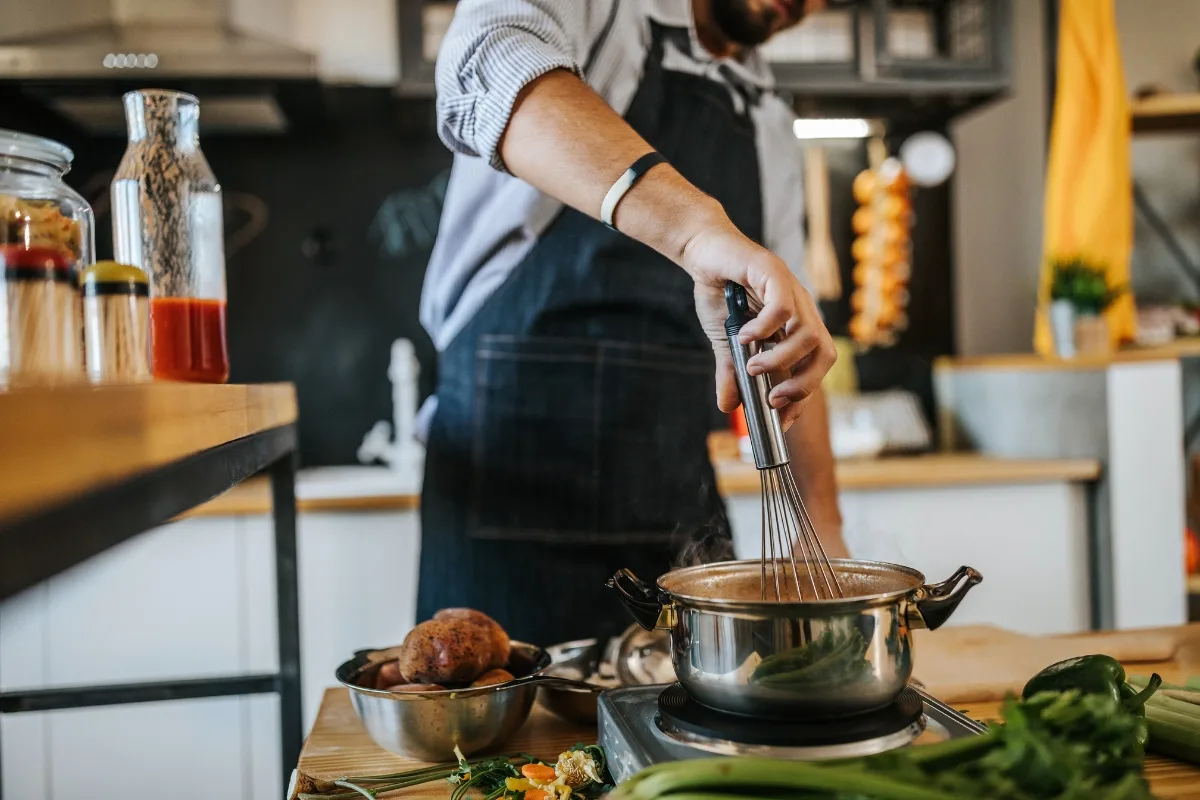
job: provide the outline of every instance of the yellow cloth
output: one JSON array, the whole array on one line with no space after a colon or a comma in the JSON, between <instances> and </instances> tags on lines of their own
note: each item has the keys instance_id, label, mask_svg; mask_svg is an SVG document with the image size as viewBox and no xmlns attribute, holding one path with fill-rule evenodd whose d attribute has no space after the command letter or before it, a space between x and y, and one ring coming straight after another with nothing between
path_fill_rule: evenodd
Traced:
<instances>
[{"instance_id":1,"label":"yellow cloth","mask_svg":"<svg viewBox=\"0 0 1200 800\"><path fill-rule=\"evenodd\" d=\"M1133 222L1129 113L1113 0L1061 0L1056 95L1046 182L1044 255L1034 338L1035 349L1045 357L1055 354L1047 313L1052 272L1049 261L1077 256L1106 267L1110 287L1128 284ZM1136 331L1136 311L1132 295L1126 292L1108 308L1106 315L1113 344L1134 339Z\"/></svg>"}]
</instances>

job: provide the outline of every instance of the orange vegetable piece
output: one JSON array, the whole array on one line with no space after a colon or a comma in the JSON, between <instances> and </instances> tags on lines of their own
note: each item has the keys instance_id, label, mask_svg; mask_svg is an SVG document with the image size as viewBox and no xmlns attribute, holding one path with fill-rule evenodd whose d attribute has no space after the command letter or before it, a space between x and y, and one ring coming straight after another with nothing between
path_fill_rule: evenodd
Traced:
<instances>
[{"instance_id":1,"label":"orange vegetable piece","mask_svg":"<svg viewBox=\"0 0 1200 800\"><path fill-rule=\"evenodd\" d=\"M525 800L550 800L550 794L544 790L535 788L525 791L524 796Z\"/></svg>"},{"instance_id":2,"label":"orange vegetable piece","mask_svg":"<svg viewBox=\"0 0 1200 800\"><path fill-rule=\"evenodd\" d=\"M520 770L522 775L528 779L543 782L553 782L557 777L554 767L548 765L531 763L523 765ZM534 799L527 796L527 800L534 800Z\"/></svg>"}]
</instances>

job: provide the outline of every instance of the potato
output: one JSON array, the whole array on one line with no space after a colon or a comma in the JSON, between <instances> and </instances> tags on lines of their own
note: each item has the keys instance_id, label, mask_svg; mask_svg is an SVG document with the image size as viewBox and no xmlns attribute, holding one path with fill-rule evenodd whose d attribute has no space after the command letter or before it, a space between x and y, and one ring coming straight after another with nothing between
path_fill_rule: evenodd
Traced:
<instances>
[{"instance_id":1,"label":"potato","mask_svg":"<svg viewBox=\"0 0 1200 800\"><path fill-rule=\"evenodd\" d=\"M404 682L401 672L398 660L394 660L381 665L376 675L375 684L375 688L381 689Z\"/></svg>"},{"instance_id":2,"label":"potato","mask_svg":"<svg viewBox=\"0 0 1200 800\"><path fill-rule=\"evenodd\" d=\"M435 619L421 623L414 628L405 639L399 665L406 682L421 684L468 684L487 669L492 652L491 640L481 634L481 625L460 619L440 620Z\"/></svg>"},{"instance_id":3,"label":"potato","mask_svg":"<svg viewBox=\"0 0 1200 800\"><path fill-rule=\"evenodd\" d=\"M416 693L420 692L441 691L445 689L442 685L434 684L408 683L388 686L385 691L398 692L407 692Z\"/></svg>"},{"instance_id":4,"label":"potato","mask_svg":"<svg viewBox=\"0 0 1200 800\"><path fill-rule=\"evenodd\" d=\"M491 669L480 676L469 685L472 688L495 685L505 683L514 680L514 676L506 670L502 669Z\"/></svg>"},{"instance_id":5,"label":"potato","mask_svg":"<svg viewBox=\"0 0 1200 800\"><path fill-rule=\"evenodd\" d=\"M482 612L466 608L450 608L438 611L434 616L433 620L466 620L478 625L485 630L491 644L491 653L487 667L494 669L507 666L511 647L508 635L502 627L494 620Z\"/></svg>"}]
</instances>

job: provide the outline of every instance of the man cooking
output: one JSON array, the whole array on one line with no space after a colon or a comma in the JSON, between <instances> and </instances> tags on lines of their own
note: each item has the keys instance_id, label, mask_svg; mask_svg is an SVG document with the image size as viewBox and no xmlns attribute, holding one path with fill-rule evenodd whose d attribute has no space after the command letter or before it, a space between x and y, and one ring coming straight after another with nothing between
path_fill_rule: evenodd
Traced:
<instances>
[{"instance_id":1,"label":"man cooking","mask_svg":"<svg viewBox=\"0 0 1200 800\"><path fill-rule=\"evenodd\" d=\"M649 580L677 564L730 557L729 528L708 455L707 435L739 402L724 326L726 281L743 284L763 309L740 333L743 342L777 337L778 344L749 361L749 373L777 376L770 398L784 417L798 485L829 556L844 556L825 401L819 384L837 356L813 300L802 284L801 153L792 133L792 108L772 92L769 68L754 48L824 3L815 0L460 0L437 62L438 133L456 153L437 240L424 283L421 317L440 354L436 394L421 416L427 426L418 620L450 605L477 608L499 620L515 638L541 644L621 631L628 621L604 580L622 566Z\"/></svg>"}]
</instances>

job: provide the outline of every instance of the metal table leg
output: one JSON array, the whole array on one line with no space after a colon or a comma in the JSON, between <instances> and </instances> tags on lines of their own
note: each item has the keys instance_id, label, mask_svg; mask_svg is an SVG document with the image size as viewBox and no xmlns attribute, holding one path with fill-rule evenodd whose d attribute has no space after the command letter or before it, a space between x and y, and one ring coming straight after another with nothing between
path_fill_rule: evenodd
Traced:
<instances>
[{"instance_id":1,"label":"metal table leg","mask_svg":"<svg viewBox=\"0 0 1200 800\"><path fill-rule=\"evenodd\" d=\"M272 493L275 542L278 622L280 721L280 736L283 777L283 785L287 786L291 774L298 761L303 741L303 728L301 700L300 638L298 596L295 492L296 454L292 452L269 468Z\"/></svg>"}]
</instances>

